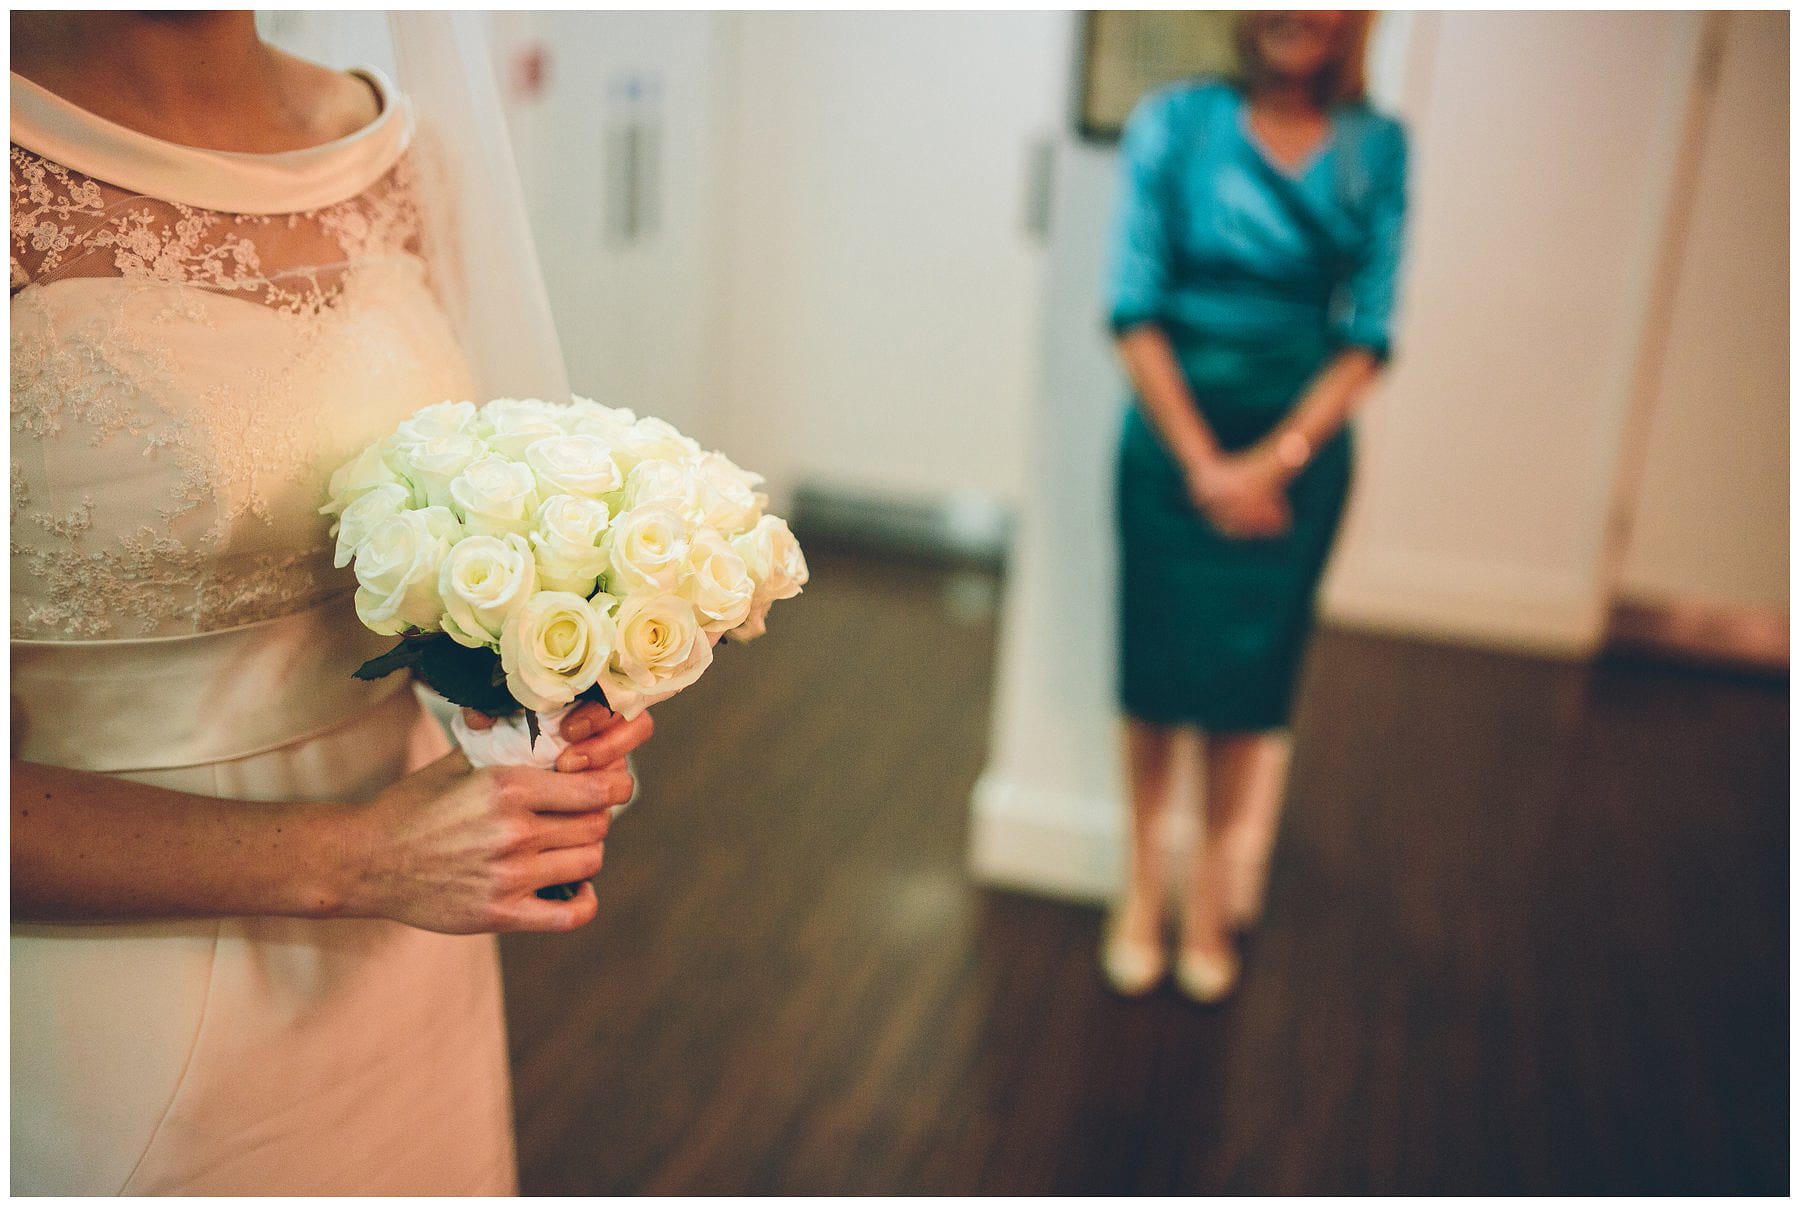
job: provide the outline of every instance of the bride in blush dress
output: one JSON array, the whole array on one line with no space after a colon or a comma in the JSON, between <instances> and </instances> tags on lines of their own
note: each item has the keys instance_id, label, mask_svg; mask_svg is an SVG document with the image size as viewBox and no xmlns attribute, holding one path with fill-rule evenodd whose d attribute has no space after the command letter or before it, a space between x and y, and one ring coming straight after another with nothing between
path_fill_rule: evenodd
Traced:
<instances>
[{"instance_id":1,"label":"bride in blush dress","mask_svg":"<svg viewBox=\"0 0 1800 1207\"><path fill-rule=\"evenodd\" d=\"M535 889L597 874L611 810L633 790L623 757L650 732L589 705L564 724L582 771L471 770L405 683L356 681L350 671L384 644L357 624L320 507L329 471L423 404L541 387L494 377L467 348L506 342L482 326L427 179L456 176L433 156L422 114L382 71L341 74L278 52L259 38L250 14L31 13L12 16L12 1188L15 1193L512 1193L516 1177L495 931L573 929L595 916L592 886L568 902L537 899ZM544 307L529 253L482 288ZM447 49L456 27L418 25ZM464 69L440 55L421 71Z\"/></svg>"}]
</instances>

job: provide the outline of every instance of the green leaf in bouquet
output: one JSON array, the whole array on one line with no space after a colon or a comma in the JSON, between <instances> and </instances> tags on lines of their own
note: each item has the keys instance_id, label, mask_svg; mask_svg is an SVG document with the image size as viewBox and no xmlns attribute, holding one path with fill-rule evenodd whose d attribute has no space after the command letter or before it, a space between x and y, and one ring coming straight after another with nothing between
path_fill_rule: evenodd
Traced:
<instances>
[{"instance_id":1,"label":"green leaf in bouquet","mask_svg":"<svg viewBox=\"0 0 1800 1207\"><path fill-rule=\"evenodd\" d=\"M404 638L389 650L365 662L353 673L354 677L368 681L377 680L397 671L415 666L418 656L420 642L414 638Z\"/></svg>"},{"instance_id":2,"label":"green leaf in bouquet","mask_svg":"<svg viewBox=\"0 0 1800 1207\"><path fill-rule=\"evenodd\" d=\"M418 638L419 651L412 666L421 681L455 704L498 717L519 711L520 706L507 688L498 655L490 649L464 647L441 632Z\"/></svg>"}]
</instances>

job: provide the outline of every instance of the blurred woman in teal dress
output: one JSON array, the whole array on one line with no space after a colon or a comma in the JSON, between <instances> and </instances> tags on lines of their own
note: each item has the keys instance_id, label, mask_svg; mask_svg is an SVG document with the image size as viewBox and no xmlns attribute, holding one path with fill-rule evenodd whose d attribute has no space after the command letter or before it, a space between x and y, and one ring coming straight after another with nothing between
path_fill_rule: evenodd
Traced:
<instances>
[{"instance_id":1,"label":"blurred woman in teal dress","mask_svg":"<svg viewBox=\"0 0 1800 1207\"><path fill-rule=\"evenodd\" d=\"M1169 805L1174 744L1183 728L1203 733L1205 832L1184 876L1175 980L1187 995L1210 1003L1230 994L1240 969L1233 934L1254 918L1285 786L1288 719L1317 593L1352 476L1349 418L1388 356L1405 206L1406 151L1402 128L1364 103L1361 66L1371 13L1251 12L1239 18L1239 79L1189 81L1154 92L1138 106L1125 130L1110 282L1110 323L1135 393L1119 446L1116 500L1121 552L1120 699L1125 718L1132 840L1127 886L1108 923L1101 964L1116 990L1147 993L1169 966L1162 935L1165 871L1158 840Z\"/></svg>"}]
</instances>

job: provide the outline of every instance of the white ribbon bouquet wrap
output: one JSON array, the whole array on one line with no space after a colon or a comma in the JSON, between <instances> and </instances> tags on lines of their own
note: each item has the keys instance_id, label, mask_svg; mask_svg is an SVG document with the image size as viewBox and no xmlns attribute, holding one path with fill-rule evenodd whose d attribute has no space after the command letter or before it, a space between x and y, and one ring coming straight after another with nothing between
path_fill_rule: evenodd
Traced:
<instances>
[{"instance_id":1,"label":"white ribbon bouquet wrap","mask_svg":"<svg viewBox=\"0 0 1800 1207\"><path fill-rule=\"evenodd\" d=\"M368 629L400 640L356 672L369 680L406 668L452 703L495 717L492 728L473 730L458 715L452 732L472 764L552 766L562 750L559 722L581 700L598 700L628 719L695 683L711 664L720 639L749 640L764 633L771 604L798 594L809 577L803 554L784 520L767 512L762 480L657 419L576 397L566 404L527 398L442 402L416 412L333 474L322 513L333 517L337 565L355 571L357 616ZM543 893L568 896L572 885Z\"/></svg>"},{"instance_id":2,"label":"white ribbon bouquet wrap","mask_svg":"<svg viewBox=\"0 0 1800 1207\"><path fill-rule=\"evenodd\" d=\"M535 726L526 721L524 711L496 719L491 727L484 729L471 728L460 710L453 715L450 728L453 736L473 768L523 765L547 770L552 768L564 749L570 744L560 736L560 722L574 706L570 705L550 713L534 713Z\"/></svg>"}]
</instances>

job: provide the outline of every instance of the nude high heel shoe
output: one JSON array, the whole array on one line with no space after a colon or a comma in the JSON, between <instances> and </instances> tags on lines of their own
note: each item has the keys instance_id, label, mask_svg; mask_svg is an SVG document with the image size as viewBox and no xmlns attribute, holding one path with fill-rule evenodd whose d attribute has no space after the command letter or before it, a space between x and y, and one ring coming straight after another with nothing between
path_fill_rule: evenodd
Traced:
<instances>
[{"instance_id":1,"label":"nude high heel shoe","mask_svg":"<svg viewBox=\"0 0 1800 1207\"><path fill-rule=\"evenodd\" d=\"M1100 955L1100 967L1107 984L1118 995L1133 998L1145 996L1157 987L1168 973L1168 954L1160 943L1148 944L1127 941L1122 935L1117 915L1109 915L1104 927Z\"/></svg>"},{"instance_id":2,"label":"nude high heel shoe","mask_svg":"<svg viewBox=\"0 0 1800 1207\"><path fill-rule=\"evenodd\" d=\"M1223 1002L1235 992L1241 976L1241 961L1234 951L1223 954L1203 953L1184 949L1177 954L1175 966L1175 982L1182 993L1191 1000L1201 1005L1214 1005Z\"/></svg>"}]
</instances>

